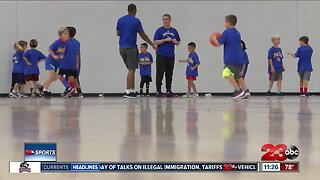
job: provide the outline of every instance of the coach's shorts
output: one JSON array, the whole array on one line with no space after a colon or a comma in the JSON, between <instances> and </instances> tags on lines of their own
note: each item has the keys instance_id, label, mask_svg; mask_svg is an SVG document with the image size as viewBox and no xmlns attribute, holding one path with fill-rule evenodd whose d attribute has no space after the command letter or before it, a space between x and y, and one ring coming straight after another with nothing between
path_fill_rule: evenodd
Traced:
<instances>
[{"instance_id":1,"label":"coach's shorts","mask_svg":"<svg viewBox=\"0 0 320 180\"><path fill-rule=\"evenodd\" d=\"M282 80L282 76L284 76L282 74L284 73L280 72L278 73L273 73L269 74L269 81L278 81Z\"/></svg>"},{"instance_id":2,"label":"coach's shorts","mask_svg":"<svg viewBox=\"0 0 320 180\"><path fill-rule=\"evenodd\" d=\"M37 74L26 74L25 77L25 81L39 81L39 75Z\"/></svg>"},{"instance_id":3,"label":"coach's shorts","mask_svg":"<svg viewBox=\"0 0 320 180\"><path fill-rule=\"evenodd\" d=\"M232 65L225 65L222 75L223 78L232 77L233 77L237 80L241 78L240 74L241 68L243 66L239 65L235 65L231 64Z\"/></svg>"},{"instance_id":4,"label":"coach's shorts","mask_svg":"<svg viewBox=\"0 0 320 180\"><path fill-rule=\"evenodd\" d=\"M13 85L17 83L20 84L25 84L25 78L24 73L12 73L12 83Z\"/></svg>"},{"instance_id":5,"label":"coach's shorts","mask_svg":"<svg viewBox=\"0 0 320 180\"><path fill-rule=\"evenodd\" d=\"M309 71L307 72L298 72L299 76L301 81L305 80L310 81L311 76L311 72Z\"/></svg>"},{"instance_id":6,"label":"coach's shorts","mask_svg":"<svg viewBox=\"0 0 320 180\"><path fill-rule=\"evenodd\" d=\"M78 71L77 70L63 69L59 69L58 75L61 75L72 76L76 78L78 77Z\"/></svg>"},{"instance_id":7,"label":"coach's shorts","mask_svg":"<svg viewBox=\"0 0 320 180\"><path fill-rule=\"evenodd\" d=\"M59 64L57 62L56 64L52 63L46 61L45 65L45 69L49 71L53 71L52 70L56 72L57 72L59 68Z\"/></svg>"},{"instance_id":8,"label":"coach's shorts","mask_svg":"<svg viewBox=\"0 0 320 180\"><path fill-rule=\"evenodd\" d=\"M139 53L137 48L120 48L120 54L128 70L134 70L138 68L139 57Z\"/></svg>"},{"instance_id":9,"label":"coach's shorts","mask_svg":"<svg viewBox=\"0 0 320 180\"><path fill-rule=\"evenodd\" d=\"M187 75L186 78L187 80L192 81L196 81L196 78L198 77L194 76Z\"/></svg>"},{"instance_id":10,"label":"coach's shorts","mask_svg":"<svg viewBox=\"0 0 320 180\"><path fill-rule=\"evenodd\" d=\"M144 83L148 83L152 82L152 77L150 76L141 76L141 82Z\"/></svg>"}]
</instances>

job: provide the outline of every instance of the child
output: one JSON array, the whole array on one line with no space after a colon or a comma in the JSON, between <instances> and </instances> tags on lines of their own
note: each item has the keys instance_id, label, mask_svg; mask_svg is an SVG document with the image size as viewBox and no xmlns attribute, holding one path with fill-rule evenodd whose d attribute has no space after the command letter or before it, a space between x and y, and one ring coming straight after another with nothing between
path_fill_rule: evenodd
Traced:
<instances>
[{"instance_id":1,"label":"child","mask_svg":"<svg viewBox=\"0 0 320 180\"><path fill-rule=\"evenodd\" d=\"M243 51L243 64L241 68L240 76L244 79L245 79L247 73L249 62L248 55L246 51L247 47L246 49L246 45L244 41L242 39L241 42L241 47Z\"/></svg>"},{"instance_id":2,"label":"child","mask_svg":"<svg viewBox=\"0 0 320 180\"><path fill-rule=\"evenodd\" d=\"M79 58L77 64L77 75L75 79L76 89L77 94L78 98L83 98L83 95L79 79L81 66L81 55L79 51ZM73 27L67 27L69 31L69 36L71 39L75 39L74 37L76 34L76 29ZM79 45L80 47L80 42ZM80 48L79 49L80 51Z\"/></svg>"},{"instance_id":3,"label":"child","mask_svg":"<svg viewBox=\"0 0 320 180\"><path fill-rule=\"evenodd\" d=\"M246 98L250 95L250 91L246 87L246 85L243 78L240 76L241 66L243 63L243 55L241 47L241 36L239 31L235 27L237 23L237 17L234 15L229 15L225 17L225 26L226 30L222 34L218 41L217 38L212 41L219 46L224 45L224 61L225 67L223 71L223 78L227 79L232 86L235 90L232 96L234 99L239 98Z\"/></svg>"},{"instance_id":4,"label":"child","mask_svg":"<svg viewBox=\"0 0 320 180\"><path fill-rule=\"evenodd\" d=\"M22 40L17 43L15 43L14 47L16 51L13 56L13 60L12 79L12 85L11 89L12 89L9 95L9 97L14 98L22 97L26 97L26 96L22 94L24 87L25 81L24 72L25 64L23 58L23 54L24 52L27 48L27 42Z\"/></svg>"},{"instance_id":5,"label":"child","mask_svg":"<svg viewBox=\"0 0 320 180\"><path fill-rule=\"evenodd\" d=\"M24 54L23 57L26 64L25 70L24 71L25 79L31 87L31 97L35 97L36 93L38 93L38 90L39 88L37 84L37 81L39 81L39 75L40 73L38 65L41 62L45 59L46 59L46 56L41 52L36 49L38 43L36 39L32 39L31 41L30 39L30 45L29 45L31 49L27 50Z\"/></svg>"},{"instance_id":6,"label":"child","mask_svg":"<svg viewBox=\"0 0 320 180\"><path fill-rule=\"evenodd\" d=\"M311 73L313 70L311 60L313 52L313 51L312 47L308 44L309 40L310 39L306 36L303 36L299 38L299 42L300 46L295 54L291 53L289 53L287 54L295 58L299 58L297 71L300 77L300 95L304 97L309 97L310 95L308 92L308 82L310 81Z\"/></svg>"},{"instance_id":7,"label":"child","mask_svg":"<svg viewBox=\"0 0 320 180\"><path fill-rule=\"evenodd\" d=\"M56 81L57 77L57 72L59 67L60 59L61 61L64 57L66 50L66 42L68 39L69 33L67 28L63 27L58 30L59 39L53 42L49 48L49 54L46 59L45 63L46 69L47 70L49 74L49 78L44 82L43 87L43 91L40 95L46 98L50 98L51 96L48 90L49 87L52 82Z\"/></svg>"},{"instance_id":8,"label":"child","mask_svg":"<svg viewBox=\"0 0 320 180\"><path fill-rule=\"evenodd\" d=\"M140 51L141 53L139 55L139 65L141 78L140 87L140 95L143 96L144 96L143 89L145 83L146 85L146 91L145 95L148 96L150 96L149 91L150 82L152 82L151 71L151 64L153 63L153 59L152 55L148 52L147 51L148 47L147 43L142 43L140 46Z\"/></svg>"},{"instance_id":9,"label":"child","mask_svg":"<svg viewBox=\"0 0 320 180\"><path fill-rule=\"evenodd\" d=\"M66 43L67 47L66 45L67 50L64 57L61 61L60 63L58 77L61 82L65 86L66 90L64 93L64 97L68 98L69 97L75 92L76 88L75 78L77 77L78 73L79 64L80 58L80 45L79 41L74 38L74 37L76 33L76 29L72 27L70 27L66 29L70 30L69 31L69 38Z\"/></svg>"},{"instance_id":10,"label":"child","mask_svg":"<svg viewBox=\"0 0 320 180\"><path fill-rule=\"evenodd\" d=\"M280 41L280 37L279 35L275 35L271 37L271 40L273 44L273 46L269 49L268 54L268 63L269 83L269 88L267 93L267 96L271 96L273 94L271 93L272 87L274 82L277 81L277 96L284 96L284 95L281 90L282 86L282 75L285 70L285 68L283 64L283 56L281 48L279 47Z\"/></svg>"},{"instance_id":11,"label":"child","mask_svg":"<svg viewBox=\"0 0 320 180\"><path fill-rule=\"evenodd\" d=\"M186 74L186 78L188 82L188 93L182 96L186 98L191 97L198 97L199 95L197 92L194 80L195 82L198 75L198 67L200 64L199 58L196 52L195 53L196 45L194 42L190 42L188 45L188 50L189 54L188 59L184 60L179 60L179 62L187 62ZM191 94L191 89L193 90L193 94Z\"/></svg>"}]
</instances>

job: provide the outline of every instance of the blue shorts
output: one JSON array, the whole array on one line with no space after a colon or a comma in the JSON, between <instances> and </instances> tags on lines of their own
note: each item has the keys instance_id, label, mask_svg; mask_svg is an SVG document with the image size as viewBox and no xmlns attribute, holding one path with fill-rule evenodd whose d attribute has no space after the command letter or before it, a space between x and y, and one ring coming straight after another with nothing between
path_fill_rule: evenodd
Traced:
<instances>
[{"instance_id":1,"label":"blue shorts","mask_svg":"<svg viewBox=\"0 0 320 180\"><path fill-rule=\"evenodd\" d=\"M53 70L53 71L57 72L59 68L59 64L57 63L51 63L46 61L45 65L45 69L49 71Z\"/></svg>"}]
</instances>

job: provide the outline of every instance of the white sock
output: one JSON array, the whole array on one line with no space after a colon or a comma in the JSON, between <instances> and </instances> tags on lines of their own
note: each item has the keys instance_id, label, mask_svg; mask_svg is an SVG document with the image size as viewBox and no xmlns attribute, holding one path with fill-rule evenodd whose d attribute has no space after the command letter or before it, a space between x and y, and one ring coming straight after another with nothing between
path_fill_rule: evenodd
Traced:
<instances>
[{"instance_id":1,"label":"white sock","mask_svg":"<svg viewBox=\"0 0 320 180\"><path fill-rule=\"evenodd\" d=\"M43 91L47 91L49 90L44 88Z\"/></svg>"},{"instance_id":2,"label":"white sock","mask_svg":"<svg viewBox=\"0 0 320 180\"><path fill-rule=\"evenodd\" d=\"M131 91L128 89L126 89L125 92L126 94L130 94Z\"/></svg>"},{"instance_id":3,"label":"white sock","mask_svg":"<svg viewBox=\"0 0 320 180\"><path fill-rule=\"evenodd\" d=\"M134 89L131 89L130 92L133 93L135 92Z\"/></svg>"}]
</instances>

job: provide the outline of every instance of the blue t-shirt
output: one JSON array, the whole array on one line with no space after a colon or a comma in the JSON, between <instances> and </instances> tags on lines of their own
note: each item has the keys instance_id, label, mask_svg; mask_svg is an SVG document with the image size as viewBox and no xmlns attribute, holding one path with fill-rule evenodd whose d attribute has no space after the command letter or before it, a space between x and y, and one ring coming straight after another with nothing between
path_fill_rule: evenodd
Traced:
<instances>
[{"instance_id":1,"label":"blue t-shirt","mask_svg":"<svg viewBox=\"0 0 320 180\"><path fill-rule=\"evenodd\" d=\"M125 15L118 20L117 24L116 29L119 33L120 37L119 40L119 44L120 48L136 48L137 46L137 33L138 33L144 32L142 25L139 19L134 16L129 15Z\"/></svg>"},{"instance_id":2,"label":"blue t-shirt","mask_svg":"<svg viewBox=\"0 0 320 180\"><path fill-rule=\"evenodd\" d=\"M41 59L42 60L46 59L46 56L41 52L35 49L28 49L23 55L31 64L32 65L27 65L26 63L25 67L24 74L28 74L26 75L33 74L40 74L39 67L38 68L38 63Z\"/></svg>"},{"instance_id":3,"label":"blue t-shirt","mask_svg":"<svg viewBox=\"0 0 320 180\"><path fill-rule=\"evenodd\" d=\"M13 54L13 66L12 73L24 73L25 63L23 57L23 53L25 52L17 51Z\"/></svg>"},{"instance_id":4,"label":"blue t-shirt","mask_svg":"<svg viewBox=\"0 0 320 180\"><path fill-rule=\"evenodd\" d=\"M50 54L47 56L46 61L47 63L55 65L59 64L59 61L64 58L64 57L66 50L66 43L64 43L59 39L55 41L50 45L49 49L51 49L54 53L54 54L58 56L60 58L57 60L53 59Z\"/></svg>"},{"instance_id":5,"label":"blue t-shirt","mask_svg":"<svg viewBox=\"0 0 320 180\"><path fill-rule=\"evenodd\" d=\"M165 27L161 27L159 28L158 28L154 35L154 40L161 40L165 39L169 37L173 39L176 39L177 41L181 41L179 34L176 29L171 27L169 29L163 28ZM175 52L175 45L171 42L166 42L160 45L158 45L158 47L157 54L166 57L174 57L175 55L174 50Z\"/></svg>"},{"instance_id":6,"label":"blue t-shirt","mask_svg":"<svg viewBox=\"0 0 320 180\"><path fill-rule=\"evenodd\" d=\"M151 76L151 65L141 65L140 63L139 67L140 69L140 75L143 76ZM151 54L148 51L146 54L142 53L139 54L139 62L153 62L153 58Z\"/></svg>"},{"instance_id":7,"label":"blue t-shirt","mask_svg":"<svg viewBox=\"0 0 320 180\"><path fill-rule=\"evenodd\" d=\"M198 76L198 68L196 68L193 72L191 68L197 65L198 64L200 64L200 61L198 56L196 52L192 53L190 53L188 57L188 61L186 71L186 76L191 76L195 77Z\"/></svg>"},{"instance_id":8,"label":"blue t-shirt","mask_svg":"<svg viewBox=\"0 0 320 180\"><path fill-rule=\"evenodd\" d=\"M271 67L269 61L271 59L276 73L279 73L284 71L283 66L283 54L281 48L272 46L269 50L268 53L268 72L270 75L271 71Z\"/></svg>"},{"instance_id":9,"label":"blue t-shirt","mask_svg":"<svg viewBox=\"0 0 320 180\"><path fill-rule=\"evenodd\" d=\"M218 41L219 41L219 43L224 45L224 64L229 65L233 64L235 65L239 65L243 64L243 55L241 45L241 36L239 31L235 28L227 28L222 34Z\"/></svg>"},{"instance_id":10,"label":"blue t-shirt","mask_svg":"<svg viewBox=\"0 0 320 180\"><path fill-rule=\"evenodd\" d=\"M64 57L65 58L61 60L59 68L63 69L72 70L77 70L77 56L79 52L80 54L80 43L78 40L74 39L69 39L66 43L66 51Z\"/></svg>"},{"instance_id":11,"label":"blue t-shirt","mask_svg":"<svg viewBox=\"0 0 320 180\"><path fill-rule=\"evenodd\" d=\"M303 46L299 47L296 53L295 52L295 56L299 58L298 64L298 68L297 71L300 72L312 72L313 70L311 60L313 52L313 48L308 45L309 46Z\"/></svg>"},{"instance_id":12,"label":"blue t-shirt","mask_svg":"<svg viewBox=\"0 0 320 180\"><path fill-rule=\"evenodd\" d=\"M243 64L249 64L249 60L247 52L243 50Z\"/></svg>"}]
</instances>

